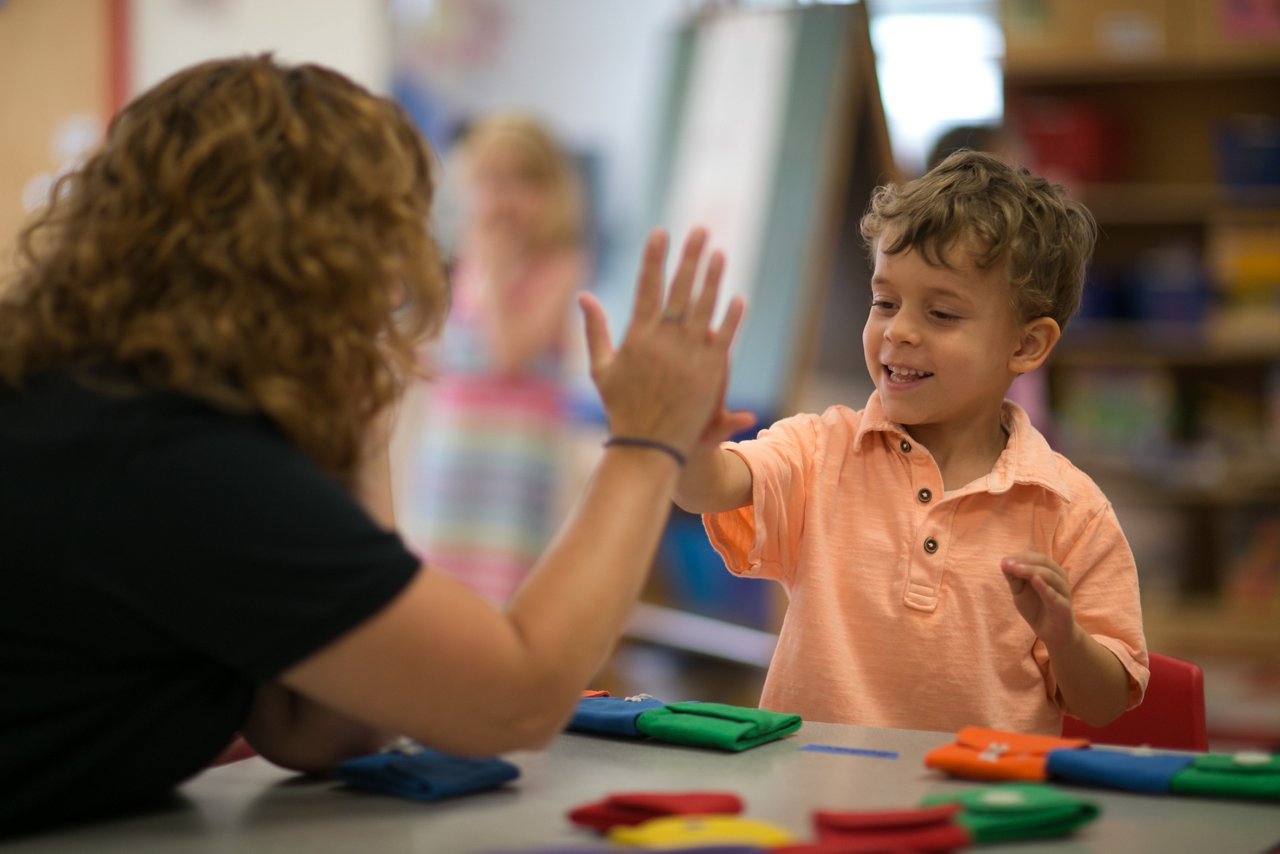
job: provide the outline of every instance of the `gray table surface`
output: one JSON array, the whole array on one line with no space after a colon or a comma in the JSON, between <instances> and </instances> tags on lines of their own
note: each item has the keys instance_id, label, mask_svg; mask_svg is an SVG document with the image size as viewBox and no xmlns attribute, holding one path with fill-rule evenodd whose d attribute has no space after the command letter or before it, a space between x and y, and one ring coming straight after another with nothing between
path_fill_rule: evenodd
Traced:
<instances>
[{"instance_id":1,"label":"gray table surface","mask_svg":"<svg viewBox=\"0 0 1280 854\"><path fill-rule=\"evenodd\" d=\"M564 816L569 809L619 791L727 790L738 793L746 803L745 815L782 825L802 840L812 840L811 813L816 809L910 808L927 795L960 791L978 784L952 780L922 766L923 753L952 739L952 734L806 723L798 734L739 754L565 733L546 752L519 752L506 756L521 768L521 778L500 789L443 802L424 803L352 790L339 783L300 778L256 758L207 770L180 788L181 803L167 811L18 839L0 846L3 852L322 852L428 852L435 854L599 843L595 834L571 825ZM1189 797L1153 797L1090 789L1070 790L1101 805L1102 815L1071 838L1030 844L1003 844L990 849L1001 854L1020 852L1263 852L1280 842L1280 805ZM817 752L800 749L813 744L892 752L886 757Z\"/></svg>"}]
</instances>

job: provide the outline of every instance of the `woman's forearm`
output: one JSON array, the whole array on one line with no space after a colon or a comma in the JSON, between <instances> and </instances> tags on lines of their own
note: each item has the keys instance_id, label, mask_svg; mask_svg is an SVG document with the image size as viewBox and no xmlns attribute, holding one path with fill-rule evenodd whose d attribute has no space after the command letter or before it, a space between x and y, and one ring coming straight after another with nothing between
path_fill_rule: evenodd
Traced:
<instances>
[{"instance_id":1,"label":"woman's forearm","mask_svg":"<svg viewBox=\"0 0 1280 854\"><path fill-rule=\"evenodd\" d=\"M562 698L555 707L547 710L552 728L556 719L568 714L576 695L601 667L641 591L671 510L670 495L679 467L664 453L635 448L612 448L607 451L566 526L509 603L507 614L521 640L533 683L543 686L545 696Z\"/></svg>"}]
</instances>

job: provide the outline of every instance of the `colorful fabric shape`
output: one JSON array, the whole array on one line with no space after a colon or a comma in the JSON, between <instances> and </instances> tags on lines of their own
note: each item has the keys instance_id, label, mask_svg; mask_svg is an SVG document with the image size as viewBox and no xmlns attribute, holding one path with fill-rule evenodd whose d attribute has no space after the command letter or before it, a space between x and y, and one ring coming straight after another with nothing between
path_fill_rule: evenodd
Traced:
<instances>
[{"instance_id":1,"label":"colorful fabric shape","mask_svg":"<svg viewBox=\"0 0 1280 854\"><path fill-rule=\"evenodd\" d=\"M611 696L610 692L606 690L588 689L584 689L581 694L581 698L607 697Z\"/></svg>"},{"instance_id":2,"label":"colorful fabric shape","mask_svg":"<svg viewBox=\"0 0 1280 854\"><path fill-rule=\"evenodd\" d=\"M927 847L927 843L920 847L887 847L868 838L855 837L839 838L771 847L767 854L943 854L965 848L972 844L972 840L964 829L959 827L959 832L965 841L960 846L936 847Z\"/></svg>"},{"instance_id":3,"label":"colorful fabric shape","mask_svg":"<svg viewBox=\"0 0 1280 854\"><path fill-rule=\"evenodd\" d=\"M1176 793L1250 799L1280 800L1280 755L1256 751L1247 751L1234 754L1210 753L1196 756L1188 767L1174 775L1171 781L1171 790Z\"/></svg>"},{"instance_id":4,"label":"colorful fabric shape","mask_svg":"<svg viewBox=\"0 0 1280 854\"><path fill-rule=\"evenodd\" d=\"M621 844L660 849L701 848L708 846L752 846L756 848L768 848L792 843L794 839L786 830L768 822L736 816L705 815L701 816L671 816L653 819L635 826L618 826L609 831L610 840Z\"/></svg>"},{"instance_id":5,"label":"colorful fabric shape","mask_svg":"<svg viewBox=\"0 0 1280 854\"><path fill-rule=\"evenodd\" d=\"M351 786L377 792L395 795L419 801L435 801L495 788L519 777L519 768L500 758L467 758L451 756L428 748L423 748L414 753L392 752L373 754L344 761L335 768L337 777Z\"/></svg>"},{"instance_id":6,"label":"colorful fabric shape","mask_svg":"<svg viewBox=\"0 0 1280 854\"><path fill-rule=\"evenodd\" d=\"M743 809L743 802L736 794L721 792L626 792L612 794L600 801L576 807L568 813L569 820L575 824L603 832L619 825L633 826L655 818L676 815L740 814Z\"/></svg>"},{"instance_id":7,"label":"colorful fabric shape","mask_svg":"<svg viewBox=\"0 0 1280 854\"><path fill-rule=\"evenodd\" d=\"M1168 794L1174 776L1193 762L1194 756L1177 754L1143 754L1094 748L1086 750L1052 750L1047 757L1047 771L1050 778L1080 785L1094 786L1153 794Z\"/></svg>"},{"instance_id":8,"label":"colorful fabric shape","mask_svg":"<svg viewBox=\"0 0 1280 854\"><path fill-rule=\"evenodd\" d=\"M975 780L1044 782L1047 778L1046 757L1050 751L1083 748L1089 745L1088 739L1072 739L1024 734L979 727L964 727L957 734L955 741L932 750L925 757L925 767L941 770L952 776Z\"/></svg>"},{"instance_id":9,"label":"colorful fabric shape","mask_svg":"<svg viewBox=\"0 0 1280 854\"><path fill-rule=\"evenodd\" d=\"M1067 794L1050 786L1034 783L1010 783L969 790L958 794L934 796L921 801L923 806L957 803L963 808L954 819L969 832L975 844L1033 839L1042 839L1066 836L1095 819L1100 811L1096 804Z\"/></svg>"},{"instance_id":10,"label":"colorful fabric shape","mask_svg":"<svg viewBox=\"0 0 1280 854\"><path fill-rule=\"evenodd\" d=\"M955 820L962 807L955 803L911 809L864 811L838 811L820 810L813 813L813 822L819 843L840 844L832 849L849 854L855 854L891 851L916 852L949 852L967 847L972 841L969 832Z\"/></svg>"},{"instance_id":11,"label":"colorful fabric shape","mask_svg":"<svg viewBox=\"0 0 1280 854\"><path fill-rule=\"evenodd\" d=\"M778 713L765 710L718 703L685 702L666 705L662 708L644 712L635 722L639 731L653 738L666 742L731 751L742 751L779 739L800 729L803 720L799 715Z\"/></svg>"},{"instance_id":12,"label":"colorful fabric shape","mask_svg":"<svg viewBox=\"0 0 1280 854\"><path fill-rule=\"evenodd\" d=\"M664 701L645 696L624 698L616 697L581 697L567 728L569 731L637 738L642 738L643 734L636 726L637 719L642 713L661 708L665 705Z\"/></svg>"}]
</instances>

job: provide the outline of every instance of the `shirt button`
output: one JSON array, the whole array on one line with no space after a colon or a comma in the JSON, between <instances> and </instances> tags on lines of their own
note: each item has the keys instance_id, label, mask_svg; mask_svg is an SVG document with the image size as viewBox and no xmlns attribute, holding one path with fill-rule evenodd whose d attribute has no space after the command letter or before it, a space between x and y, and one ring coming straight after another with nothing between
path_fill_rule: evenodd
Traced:
<instances>
[{"instance_id":1,"label":"shirt button","mask_svg":"<svg viewBox=\"0 0 1280 854\"><path fill-rule=\"evenodd\" d=\"M912 448L911 444L907 440L903 439L900 442L900 448L903 453L909 453Z\"/></svg>"},{"instance_id":2,"label":"shirt button","mask_svg":"<svg viewBox=\"0 0 1280 854\"><path fill-rule=\"evenodd\" d=\"M928 503L932 497L932 492L927 488L922 488L917 492L918 500L922 503Z\"/></svg>"},{"instance_id":3,"label":"shirt button","mask_svg":"<svg viewBox=\"0 0 1280 854\"><path fill-rule=\"evenodd\" d=\"M932 554L936 552L938 548L938 541L933 537L929 537L925 539L923 546L926 552Z\"/></svg>"}]
</instances>

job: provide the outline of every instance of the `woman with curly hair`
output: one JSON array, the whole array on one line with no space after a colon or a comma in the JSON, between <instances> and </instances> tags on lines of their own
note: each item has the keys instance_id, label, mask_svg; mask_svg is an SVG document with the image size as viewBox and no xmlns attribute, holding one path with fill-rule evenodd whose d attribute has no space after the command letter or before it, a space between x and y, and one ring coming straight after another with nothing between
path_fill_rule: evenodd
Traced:
<instances>
[{"instance_id":1,"label":"woman with curly hair","mask_svg":"<svg viewBox=\"0 0 1280 854\"><path fill-rule=\"evenodd\" d=\"M421 337L441 327L449 296L426 225L433 189L430 154L401 109L330 70L260 56L211 62L179 72L132 102L113 122L100 149L62 181L21 241L21 264L0 299L0 835L144 807L211 762L238 731L265 757L289 768L318 773L402 734L448 752L477 755L544 745L557 733L613 643L640 589L667 516L682 456L700 440L737 430L743 417L722 408L729 347L743 308L734 300L719 327L710 326L724 259L714 255L700 287L695 279L707 235L692 233L664 297L665 237L656 232L645 249L628 334L615 350L598 302L581 296L591 368L614 435L576 511L503 611L416 559L394 532L386 451L387 423Z\"/></svg>"}]
</instances>

